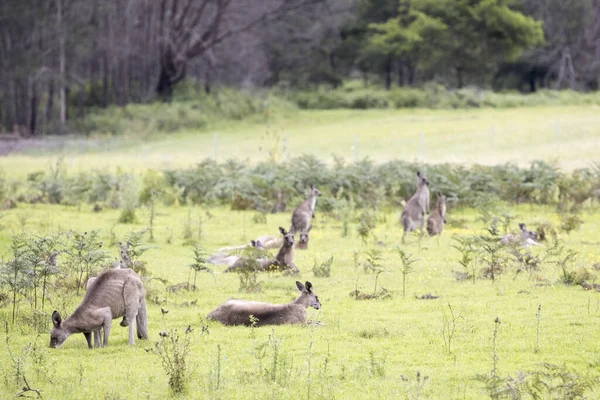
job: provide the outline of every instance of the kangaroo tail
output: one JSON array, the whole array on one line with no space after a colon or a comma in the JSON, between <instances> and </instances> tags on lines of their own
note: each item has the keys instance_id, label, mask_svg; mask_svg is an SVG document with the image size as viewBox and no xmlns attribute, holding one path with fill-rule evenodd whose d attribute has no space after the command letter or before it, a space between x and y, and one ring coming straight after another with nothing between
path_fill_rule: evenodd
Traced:
<instances>
[{"instance_id":1,"label":"kangaroo tail","mask_svg":"<svg viewBox=\"0 0 600 400\"><path fill-rule=\"evenodd\" d=\"M149 338L148 329L148 320L146 302L145 297L140 304L140 309L139 307L138 313L136 317L136 321L137 335L139 339L143 339L145 340Z\"/></svg>"}]
</instances>

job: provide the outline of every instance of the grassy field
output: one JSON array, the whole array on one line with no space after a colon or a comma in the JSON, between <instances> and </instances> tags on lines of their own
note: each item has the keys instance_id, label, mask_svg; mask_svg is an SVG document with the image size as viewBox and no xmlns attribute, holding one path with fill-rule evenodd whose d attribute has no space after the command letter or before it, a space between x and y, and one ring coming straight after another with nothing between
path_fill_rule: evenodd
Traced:
<instances>
[{"instance_id":1,"label":"grassy field","mask_svg":"<svg viewBox=\"0 0 600 400\"><path fill-rule=\"evenodd\" d=\"M214 277L204 272L198 276L198 291L169 293L157 279L148 284L150 340L127 346L127 330L114 323L109 348L88 350L83 335L71 336L60 350L48 349L49 333L36 334L24 320L11 327L9 307L0 310L4 328L0 337L1 398L9 398L21 390L14 382L14 370L8 348L17 358L29 342L39 344L24 360L23 367L30 386L41 390L45 399L88 398L120 399L141 398L161 399L170 396L168 379L153 348L163 330L177 329L180 335L191 324L191 350L186 368L192 372L185 398L389 398L476 399L488 397L489 392L475 376L489 374L496 358L497 375L504 380L510 375L518 380L518 372L544 371L543 363L557 364L573 375L565 380L580 385L600 375L600 362L597 329L600 319L600 294L557 282L560 272L555 265L543 265L539 271L529 274L508 270L496 280L457 281L454 271L462 271L451 236L480 233L483 226L474 210L450 211L450 222L463 220L465 227L447 229L440 241L425 238L420 251L415 236L403 248L419 260L407 278L406 297L402 297L402 273L396 247L403 235L397 222L399 210L378 214L379 221L371 239L364 245L352 223L349 237L342 237L340 222L328 215L317 214L308 251L297 251L296 262L302 272L299 280L312 282L323 306L320 311L309 309L310 319L320 325L248 328L224 326L204 320L207 313L230 297L284 303L296 298L295 278L276 274L262 274L263 292L251 294L240 292L238 276L220 273L224 267L216 267ZM117 246L109 245L112 236L121 240L129 230L145 228L144 224L130 225L116 224L119 212L110 210L92 214L89 206L73 207L34 205L5 212L1 220L0 245L6 252L12 236L22 231L42 234L71 229L84 230L101 229L107 247L116 258ZM169 285L187 281L192 252L183 243L183 230L189 215L186 207L159 208L155 231L157 247L143 255L153 276L167 280ZM266 224L253 222L251 212L234 212L220 208L192 208L192 222L203 216L201 237L194 221L194 238L211 251L225 245L243 243L262 234L277 234L277 226L289 226L289 213L269 215ZM599 233L596 210L581 215L586 222L579 232L560 236L580 254L573 268L585 267L593 272L592 265L600 262L596 243ZM357 301L348 294L357 288L366 293L374 291L375 275L355 266L353 251L363 254L371 248L382 249L384 270L378 284L391 291L390 299ZM518 220L531 224L542 219L558 224L558 216L550 209L522 206L511 208ZM53 293L46 311L63 306L70 311L83 298L72 293ZM315 261L323 262L331 255L335 256L330 278L315 277L311 270ZM561 377L540 378L557 387ZM415 297L430 293L439 299L421 300ZM598 397L598 388L586 391L588 398ZM552 398L568 398L556 388ZM30 305L21 303L21 312L27 316ZM495 318L500 320L494 340ZM141 210L138 216L142 222L146 217ZM542 255L544 247L533 251ZM161 307L170 311L162 316Z\"/></svg>"},{"instance_id":2,"label":"grassy field","mask_svg":"<svg viewBox=\"0 0 600 400\"><path fill-rule=\"evenodd\" d=\"M21 175L35 170L44 169L60 155L64 156L69 166L75 170L83 170L121 167L138 169L188 166L206 157L216 158L221 161L229 158L246 159L250 161L269 159L279 160L308 153L328 161L335 155L351 160L368 156L377 161L387 161L392 159L415 160L431 163L450 162L468 164L477 163L491 165L512 161L522 166L533 160L553 161L566 170L587 166L596 158L596 150L600 145L600 114L597 106L550 106L510 109L444 110L339 110L317 111L279 110L262 122L250 121L224 124L218 129L196 132L187 131L165 136L148 135L144 132L104 139L70 141L51 150L36 150L0 159L0 167L13 174Z\"/></svg>"},{"instance_id":3,"label":"grassy field","mask_svg":"<svg viewBox=\"0 0 600 400\"><path fill-rule=\"evenodd\" d=\"M286 213L267 215L266 223L255 222L255 212L232 211L221 207L158 207L155 224L155 248L142 255L153 278L147 285L150 339L127 346L127 330L114 323L109 348L88 350L83 335L71 336L60 350L49 349L50 312L55 308L70 313L84 296L63 288L52 290L44 311L49 314L39 336L31 325L31 303L20 302L21 318L12 326L10 299L0 311L3 328L0 334L0 398L12 398L23 388L22 374L32 388L40 389L44 399L163 399L172 395L155 346L163 341L158 332L176 330L182 341L189 338L191 347L185 366L190 375L184 398L338 398L477 399L490 397L490 387L550 387L540 398L599 398L600 359L597 333L600 320L600 293L559 282L563 271L555 264L543 263L538 271L519 273L512 266L495 280L458 281L456 271L463 272L452 236L482 234L484 226L476 209L450 210L449 223L441 240L426 238L420 248L414 236L402 248L418 260L406 278L406 296L398 248L402 234L398 210L378 210L376 227L366 244L357 233L357 222L351 218L349 236L342 236L342 222L332 215L317 213L308 251L296 251L296 262L302 274L297 278L274 273L261 275L262 292L242 293L238 275L222 273L224 266L215 267L214 274L199 273L196 291L167 292L166 287L188 281L192 252L183 237L187 228L210 253L223 246L242 244L263 234L278 235L278 226L289 227L291 204ZM268 122L232 123L216 131L186 132L158 137L141 132L128 136L66 143L63 150L33 150L0 158L0 165L8 177L17 178L35 170L45 170L63 154L70 174L79 170L124 168L139 170L189 166L207 157L276 161L308 153L330 161L333 154L350 159L367 156L379 161L395 159L441 162L496 164L512 161L524 166L534 159L554 160L567 171L596 161L600 140L600 115L593 105L497 110L373 110L291 111L272 115ZM92 213L92 206L21 205L0 214L0 251L8 261L12 237L18 233L47 234L63 231L100 229L107 250L117 258L117 243L129 232L147 227L148 209L139 208L137 224L118 224L120 209ZM228 327L206 320L206 314L230 297L285 303L296 298L295 279L312 282L323 309L307 311L312 322L306 325L251 328ZM586 204L579 215L585 222L580 230L559 237L579 255L568 271L590 271L589 281L598 281L598 209ZM561 218L554 208L512 204L506 208L516 215L512 228L522 221L531 226L546 220L559 227ZM367 252L376 248L382 250L382 271L376 284L392 294L387 299L357 300L349 295L357 289L366 294L374 292L377 276L363 267ZM316 277L311 268L334 255L331 277ZM490 375L493 369L498 380L493 386L476 377ZM536 255L543 257L549 245L531 250ZM430 293L437 299L417 299ZM194 332L183 334L188 325ZM551 371L547 364L559 366Z\"/></svg>"}]
</instances>

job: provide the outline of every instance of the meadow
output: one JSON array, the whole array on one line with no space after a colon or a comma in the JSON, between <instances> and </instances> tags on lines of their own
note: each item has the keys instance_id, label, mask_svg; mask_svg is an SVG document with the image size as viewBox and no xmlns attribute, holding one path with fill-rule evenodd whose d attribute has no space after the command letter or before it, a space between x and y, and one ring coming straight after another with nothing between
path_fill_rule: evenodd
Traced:
<instances>
[{"instance_id":1,"label":"meadow","mask_svg":"<svg viewBox=\"0 0 600 400\"><path fill-rule=\"evenodd\" d=\"M396 159L429 163L452 163L494 165L511 161L523 167L534 160L552 161L565 170L588 166L596 158L596 150L600 145L600 113L597 105L548 106L496 109L442 110L411 109L331 110L301 110L275 106L248 120L213 123L201 131L182 128L166 135L155 131L155 122L132 122L122 135L104 135L100 133L91 138L50 138L45 145L0 160L0 167L14 175L22 177L31 172L46 168L59 156L63 156L71 170L112 169L119 167L139 171L149 168L159 169L187 167L207 157L223 161L231 158L253 162L271 159L278 161L309 154L326 161L332 161L332 155L351 160L367 157L379 162ZM159 105L167 110L159 112L154 105L141 109L148 114L174 114L176 120L182 104ZM201 111L186 110L181 119L192 121L201 116Z\"/></svg>"},{"instance_id":2,"label":"meadow","mask_svg":"<svg viewBox=\"0 0 600 400\"><path fill-rule=\"evenodd\" d=\"M243 244L263 234L277 235L278 226L289 227L292 203L284 213L258 215L255 211L234 211L223 205L156 206L151 246L139 259L147 262L147 293L150 339L127 346L127 330L114 323L108 348L88 350L83 335L72 335L60 349L49 349L50 314L54 308L69 314L84 296L56 281L43 310L44 323L33 324L33 306L25 297L19 304L19 318L12 324L10 298L0 310L3 327L0 337L1 398L14 397L26 383L47 399L83 398L116 399L145 398L351 398L463 399L496 398L598 398L600 363L597 329L600 318L600 294L576 284L597 282L600 259L598 249L598 207L588 201L578 211L582 226L571 231L558 228L565 222L554 205L496 204L487 209L452 208L442 238L424 238L420 245L415 235L401 246L400 208L370 209L371 231L362 238L358 228L366 210L324 212L317 209L308 250L296 250L296 264L302 273L297 277L274 273L258 274L261 291L245 292L237 274L223 274L224 266L212 266L212 273L198 272L195 290L168 291L166 287L188 282L193 255L189 243L196 240L210 253L223 246ZM270 157L266 149L274 149L280 160L284 135L291 156L309 152L324 159L334 153L353 158L353 135L359 135L358 156L383 161L395 158L429 162L492 163L556 160L567 171L594 161L600 134L593 106L498 110L428 111L303 111L262 123L234 124L219 131L218 157L230 156L253 161ZM149 208L139 207L135 224L119 224L120 210L107 207L97 213L86 203L76 205L20 204L2 212L0 220L0 247L6 261L11 257L11 238L21 233L45 235L72 230L83 232L98 229L104 248L117 257L117 243L130 232L148 228ZM490 212L499 217L510 215L509 229L515 232L520 221L533 228L544 223L552 225L565 248L577 251L576 259L560 267L549 240L529 251L541 260L535 268L508 259L493 281L484 274L486 254L478 253L473 269L463 268L455 237L486 235ZM183 133L134 141L106 149L68 150L69 171L105 168L146 169L188 165L215 154L213 132ZM278 303L290 302L297 296L295 280L312 282L323 308L308 310L309 322L303 326L229 327L205 319L208 312L231 297ZM173 394L159 354L177 336L179 365L185 352L186 389L181 395ZM15 154L0 160L7 176L18 177L49 165L60 153ZM334 256L329 277L312 269ZM402 266L399 247L416 260L410 269ZM419 134L426 133L424 157L420 160ZM357 290L372 300L350 295ZM323 188L322 203L331 193ZM497 134L490 143L491 124ZM561 122L555 131L554 119Z\"/></svg>"}]
</instances>

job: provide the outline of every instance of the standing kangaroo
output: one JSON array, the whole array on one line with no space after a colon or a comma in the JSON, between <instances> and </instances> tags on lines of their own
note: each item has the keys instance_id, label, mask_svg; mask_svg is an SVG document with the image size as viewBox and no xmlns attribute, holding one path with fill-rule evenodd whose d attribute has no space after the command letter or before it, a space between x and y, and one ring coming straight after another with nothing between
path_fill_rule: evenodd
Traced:
<instances>
[{"instance_id":1,"label":"standing kangaroo","mask_svg":"<svg viewBox=\"0 0 600 400\"><path fill-rule=\"evenodd\" d=\"M430 197L428 186L429 182L426 177L419 172L417 172L418 183L416 192L408 201L405 206L401 215L401 222L404 229L404 233L402 238L402 242L405 243L405 237L407 232L412 232L418 226L420 226L420 239L422 239L424 233L425 213L429 213Z\"/></svg>"},{"instance_id":2,"label":"standing kangaroo","mask_svg":"<svg viewBox=\"0 0 600 400\"><path fill-rule=\"evenodd\" d=\"M148 339L147 314L145 296L145 292L142 281L133 270L116 268L103 271L91 285L82 302L69 317L64 320L56 310L52 313L53 328L51 333L50 348L59 348L72 333L84 333L89 348L93 348L91 338L93 332L104 329L104 338L103 347L107 346L113 319L125 316L124 322L129 321L129 344L134 344L134 324L137 328L137 335L139 339Z\"/></svg>"},{"instance_id":3,"label":"standing kangaroo","mask_svg":"<svg viewBox=\"0 0 600 400\"><path fill-rule=\"evenodd\" d=\"M447 198L442 193L438 192L438 201L436 209L433 211L427 220L427 231L430 236L441 235L445 224L447 222L446 217L446 202Z\"/></svg>"},{"instance_id":4,"label":"standing kangaroo","mask_svg":"<svg viewBox=\"0 0 600 400\"><path fill-rule=\"evenodd\" d=\"M289 230L292 234L296 232L302 232L307 230L310 225L311 219L315 217L315 209L317 197L321 196L321 192L317 188L312 185L310 185L311 192L308 198L297 207L294 211L292 215L292 224Z\"/></svg>"},{"instance_id":5,"label":"standing kangaroo","mask_svg":"<svg viewBox=\"0 0 600 400\"><path fill-rule=\"evenodd\" d=\"M229 300L224 303L208 314L208 319L216 320L225 325L244 325L249 326L255 324L256 326L305 323L307 317L306 310L309 306L319 310L321 305L317 296L312 291L312 285L308 280L304 286L300 281L296 281L296 286L301 293L299 297L291 303L285 304L273 304L260 302L240 300Z\"/></svg>"}]
</instances>

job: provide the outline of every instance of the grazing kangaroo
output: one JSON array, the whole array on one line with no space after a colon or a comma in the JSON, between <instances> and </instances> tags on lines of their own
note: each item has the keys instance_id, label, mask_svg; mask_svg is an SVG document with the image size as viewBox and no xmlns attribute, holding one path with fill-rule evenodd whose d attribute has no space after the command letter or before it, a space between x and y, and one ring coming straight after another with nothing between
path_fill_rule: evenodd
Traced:
<instances>
[{"instance_id":1,"label":"grazing kangaroo","mask_svg":"<svg viewBox=\"0 0 600 400\"><path fill-rule=\"evenodd\" d=\"M311 192L308 198L297 207L294 211L292 215L292 224L289 230L291 234L292 233L306 231L310 225L311 219L315 217L315 209L317 197L321 195L321 193L317 188L312 185L310 185Z\"/></svg>"},{"instance_id":2,"label":"grazing kangaroo","mask_svg":"<svg viewBox=\"0 0 600 400\"><path fill-rule=\"evenodd\" d=\"M304 250L308 248L308 244L310 237L309 238L309 233L312 228L312 225L310 225L307 230L300 233L299 241L295 246L296 249L300 249Z\"/></svg>"},{"instance_id":3,"label":"grazing kangaroo","mask_svg":"<svg viewBox=\"0 0 600 400\"><path fill-rule=\"evenodd\" d=\"M430 236L441 235L445 224L447 222L446 217L446 202L447 198L442 193L438 192L438 201L436 209L430 215L427 220L427 231Z\"/></svg>"},{"instance_id":4,"label":"grazing kangaroo","mask_svg":"<svg viewBox=\"0 0 600 400\"><path fill-rule=\"evenodd\" d=\"M519 243L522 247L538 246L542 246L537 241L538 237L537 233L527 229L525 223L519 223L519 227L521 232L519 236L512 234L508 234L503 237L500 241L501 244L506 245Z\"/></svg>"},{"instance_id":5,"label":"grazing kangaroo","mask_svg":"<svg viewBox=\"0 0 600 400\"><path fill-rule=\"evenodd\" d=\"M422 239L424 233L425 213L429 211L430 196L428 187L429 183L426 177L419 172L417 172L418 183L416 192L407 202L401 215L401 220L404 230L402 241L404 243L407 232L411 232L418 226L420 226L420 239Z\"/></svg>"},{"instance_id":6,"label":"grazing kangaroo","mask_svg":"<svg viewBox=\"0 0 600 400\"><path fill-rule=\"evenodd\" d=\"M134 271L130 269L113 268L102 272L91 285L82 302L69 317L64 320L56 310L52 313L53 328L51 333L50 348L59 348L72 333L84 333L89 348L92 348L91 334L103 328L104 332L104 338L103 347L107 346L113 319L125 316L124 321L129 321L129 344L134 344L134 326L131 322L136 321L138 339L148 339L147 314L145 296L145 292L142 281Z\"/></svg>"},{"instance_id":7,"label":"grazing kangaroo","mask_svg":"<svg viewBox=\"0 0 600 400\"><path fill-rule=\"evenodd\" d=\"M305 323L307 317L306 310L309 306L319 310L321 306L318 297L312 291L312 285L308 280L304 286L300 281L296 281L296 286L301 293L299 297L291 303L285 304L273 304L260 302L240 300L229 300L224 303L208 314L208 319L216 320L225 325L244 325L248 326L256 324L256 326Z\"/></svg>"}]
</instances>

